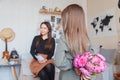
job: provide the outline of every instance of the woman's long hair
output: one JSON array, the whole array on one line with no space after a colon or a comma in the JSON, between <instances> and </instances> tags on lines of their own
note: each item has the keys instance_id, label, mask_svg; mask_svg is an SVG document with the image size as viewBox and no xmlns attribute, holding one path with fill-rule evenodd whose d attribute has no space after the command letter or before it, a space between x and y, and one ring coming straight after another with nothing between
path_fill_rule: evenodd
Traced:
<instances>
[{"instance_id":1,"label":"woman's long hair","mask_svg":"<svg viewBox=\"0 0 120 80\"><path fill-rule=\"evenodd\" d=\"M85 51L87 51L87 46L88 38L85 22L85 15L83 9L83 8L76 4L72 4L70 5L63 10L61 15L61 19L64 33L65 36L68 41L70 48L73 54L76 53L81 53Z\"/></svg>"},{"instance_id":2,"label":"woman's long hair","mask_svg":"<svg viewBox=\"0 0 120 80\"><path fill-rule=\"evenodd\" d=\"M48 34L48 38L45 45L45 50L46 50L50 51L52 48L52 43L53 45L52 41L53 43L52 38L52 33L51 24L49 22L45 21L46 22L42 22L40 25L40 28L42 24L45 24L47 27L49 31ZM38 43L39 45L42 39L42 35L40 33L40 37L36 43L36 46L38 46Z\"/></svg>"}]
</instances>

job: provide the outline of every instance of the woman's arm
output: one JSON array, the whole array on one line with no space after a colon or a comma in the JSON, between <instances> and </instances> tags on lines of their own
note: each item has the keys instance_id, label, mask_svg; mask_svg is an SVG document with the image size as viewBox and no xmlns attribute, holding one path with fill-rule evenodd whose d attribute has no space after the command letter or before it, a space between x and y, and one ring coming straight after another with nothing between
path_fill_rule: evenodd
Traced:
<instances>
[{"instance_id":1,"label":"woman's arm","mask_svg":"<svg viewBox=\"0 0 120 80\"><path fill-rule=\"evenodd\" d=\"M73 68L72 64L73 56L72 58L71 53L68 47L65 42L65 39L62 37L61 37L58 42L57 45L55 53L55 63L56 67L57 67L61 70L67 70Z\"/></svg>"},{"instance_id":2,"label":"woman's arm","mask_svg":"<svg viewBox=\"0 0 120 80\"><path fill-rule=\"evenodd\" d=\"M36 46L37 36L35 36L32 42L32 43L31 47L30 52L33 58L37 60L36 56L35 58L36 52Z\"/></svg>"},{"instance_id":3,"label":"woman's arm","mask_svg":"<svg viewBox=\"0 0 120 80\"><path fill-rule=\"evenodd\" d=\"M54 55L55 45L55 41L53 37L52 40L52 44L53 42L52 47L52 48L50 52L51 53L48 53L47 59L52 59L50 58Z\"/></svg>"}]
</instances>

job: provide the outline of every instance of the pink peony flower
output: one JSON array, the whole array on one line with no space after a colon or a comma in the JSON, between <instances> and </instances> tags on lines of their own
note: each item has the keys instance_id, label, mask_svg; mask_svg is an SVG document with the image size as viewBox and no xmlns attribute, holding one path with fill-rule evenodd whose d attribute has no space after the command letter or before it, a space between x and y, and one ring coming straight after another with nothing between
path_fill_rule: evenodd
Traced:
<instances>
[{"instance_id":1,"label":"pink peony flower","mask_svg":"<svg viewBox=\"0 0 120 80\"><path fill-rule=\"evenodd\" d=\"M101 57L99 58L103 60L103 61L107 60L100 54L95 54L99 57Z\"/></svg>"},{"instance_id":2,"label":"pink peony flower","mask_svg":"<svg viewBox=\"0 0 120 80\"><path fill-rule=\"evenodd\" d=\"M92 74L89 72L87 72L89 71L84 68L80 68L79 70L85 75L90 76Z\"/></svg>"},{"instance_id":3,"label":"pink peony flower","mask_svg":"<svg viewBox=\"0 0 120 80\"><path fill-rule=\"evenodd\" d=\"M74 58L73 62L73 66L79 69L81 73L88 76L93 74L97 74L102 72L106 70L106 64L105 59L102 55L98 54L94 54L90 52L84 52L86 53L76 55Z\"/></svg>"},{"instance_id":4,"label":"pink peony flower","mask_svg":"<svg viewBox=\"0 0 120 80\"><path fill-rule=\"evenodd\" d=\"M85 66L87 62L87 58L84 57L86 56L81 56L78 60L78 65L81 67Z\"/></svg>"}]
</instances>

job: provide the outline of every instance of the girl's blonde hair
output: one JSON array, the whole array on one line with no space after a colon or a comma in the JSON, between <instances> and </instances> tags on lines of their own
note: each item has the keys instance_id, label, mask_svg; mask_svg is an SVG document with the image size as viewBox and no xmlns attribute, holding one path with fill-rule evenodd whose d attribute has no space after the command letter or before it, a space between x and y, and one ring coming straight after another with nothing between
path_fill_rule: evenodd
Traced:
<instances>
[{"instance_id":1,"label":"girl's blonde hair","mask_svg":"<svg viewBox=\"0 0 120 80\"><path fill-rule=\"evenodd\" d=\"M87 44L88 38L85 22L85 15L82 7L76 4L72 4L68 6L62 11L61 18L62 23L64 34L65 36L68 41L70 48L73 54L74 53L81 53L87 51Z\"/></svg>"}]
</instances>

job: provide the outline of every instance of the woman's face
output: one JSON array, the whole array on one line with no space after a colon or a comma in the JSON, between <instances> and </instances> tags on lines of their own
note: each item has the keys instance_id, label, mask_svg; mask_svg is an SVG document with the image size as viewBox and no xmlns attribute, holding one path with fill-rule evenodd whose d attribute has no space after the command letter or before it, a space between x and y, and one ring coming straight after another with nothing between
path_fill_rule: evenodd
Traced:
<instances>
[{"instance_id":1,"label":"woman's face","mask_svg":"<svg viewBox=\"0 0 120 80\"><path fill-rule=\"evenodd\" d=\"M41 35L47 35L49 31L47 26L44 24L42 24L40 28L40 31Z\"/></svg>"}]
</instances>

